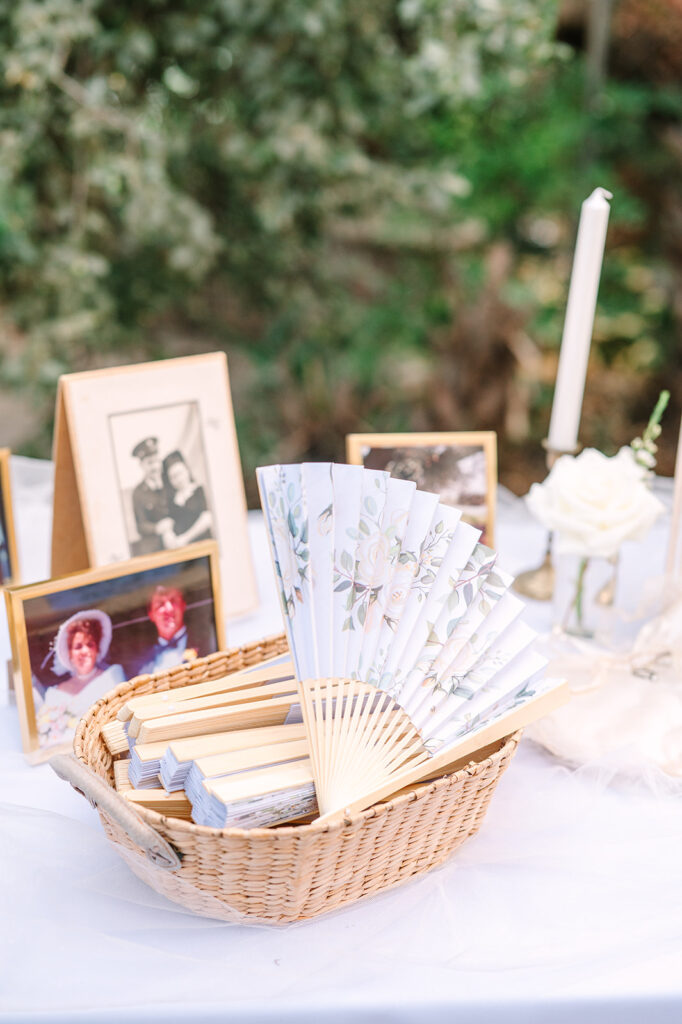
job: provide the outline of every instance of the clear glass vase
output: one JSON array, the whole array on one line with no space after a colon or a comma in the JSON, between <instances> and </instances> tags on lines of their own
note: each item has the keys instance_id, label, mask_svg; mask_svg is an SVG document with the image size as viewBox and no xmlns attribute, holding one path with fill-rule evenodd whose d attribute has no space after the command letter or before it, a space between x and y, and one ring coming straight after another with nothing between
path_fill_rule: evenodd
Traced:
<instances>
[{"instance_id":1,"label":"clear glass vase","mask_svg":"<svg viewBox=\"0 0 682 1024\"><path fill-rule=\"evenodd\" d=\"M555 628L570 635L585 638L593 638L598 630L604 626L609 608L616 602L618 555L608 558L573 555L554 555L555 577L553 604L553 620Z\"/></svg>"}]
</instances>

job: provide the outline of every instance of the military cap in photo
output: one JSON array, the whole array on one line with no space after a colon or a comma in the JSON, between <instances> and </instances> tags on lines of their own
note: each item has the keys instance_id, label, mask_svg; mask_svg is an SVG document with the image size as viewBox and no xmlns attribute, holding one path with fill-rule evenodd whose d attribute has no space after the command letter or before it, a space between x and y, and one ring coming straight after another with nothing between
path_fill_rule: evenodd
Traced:
<instances>
[{"instance_id":1,"label":"military cap in photo","mask_svg":"<svg viewBox=\"0 0 682 1024\"><path fill-rule=\"evenodd\" d=\"M148 456L158 454L158 438L154 437L148 437L137 444L132 451L132 455L138 459L142 459Z\"/></svg>"}]
</instances>

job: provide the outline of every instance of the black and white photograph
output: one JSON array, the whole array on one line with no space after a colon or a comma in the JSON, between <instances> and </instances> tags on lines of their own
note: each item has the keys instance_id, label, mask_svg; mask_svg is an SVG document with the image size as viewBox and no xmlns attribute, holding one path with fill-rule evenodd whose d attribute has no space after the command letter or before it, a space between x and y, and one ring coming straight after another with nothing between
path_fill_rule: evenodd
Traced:
<instances>
[{"instance_id":1,"label":"black and white photograph","mask_svg":"<svg viewBox=\"0 0 682 1024\"><path fill-rule=\"evenodd\" d=\"M226 355L220 351L205 354L64 375L60 378L56 409L51 573L54 577L157 552L172 551L203 539L216 539L220 552L226 616L234 618L253 610L259 604L248 529L245 489L236 433Z\"/></svg>"},{"instance_id":2,"label":"black and white photograph","mask_svg":"<svg viewBox=\"0 0 682 1024\"><path fill-rule=\"evenodd\" d=\"M347 461L369 468L388 471L393 477L415 481L418 489L438 494L442 502L460 510L464 520L482 531L482 542L491 546L494 537L496 471L496 438L493 432L471 433L358 435L349 435L347 439Z\"/></svg>"},{"instance_id":3,"label":"black and white photograph","mask_svg":"<svg viewBox=\"0 0 682 1024\"><path fill-rule=\"evenodd\" d=\"M215 536L205 453L198 404L192 401L109 415L109 424L125 524L132 557L162 550L174 550L196 541L211 539Z\"/></svg>"},{"instance_id":4,"label":"black and white photograph","mask_svg":"<svg viewBox=\"0 0 682 1024\"><path fill-rule=\"evenodd\" d=\"M90 706L119 684L140 674L156 673L213 653L224 646L215 543L209 542L175 553L165 553L111 567L32 585L9 588L6 595L16 633L15 670L19 676L16 687L27 749L51 747L71 740L77 722Z\"/></svg>"}]
</instances>

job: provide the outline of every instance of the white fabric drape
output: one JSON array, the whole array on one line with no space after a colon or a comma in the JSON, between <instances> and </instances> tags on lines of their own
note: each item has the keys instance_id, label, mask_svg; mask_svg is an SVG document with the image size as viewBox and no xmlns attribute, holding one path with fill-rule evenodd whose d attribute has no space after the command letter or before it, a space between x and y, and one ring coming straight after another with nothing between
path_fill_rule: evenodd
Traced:
<instances>
[{"instance_id":1,"label":"white fabric drape","mask_svg":"<svg viewBox=\"0 0 682 1024\"><path fill-rule=\"evenodd\" d=\"M0 1021L101 1022L325 1022L504 1023L679 1024L682 1011L682 799L665 788L622 780L596 764L572 771L526 739L499 786L481 832L440 870L401 888L317 921L281 929L228 925L193 916L154 893L132 874L104 837L97 814L46 766L29 767L21 753L16 708L0 707L0 913L3 925L0 953ZM15 460L15 494L24 578L45 575L49 545L50 467ZM500 503L499 545L505 567L515 572L540 558L544 536L509 497ZM255 617L230 625L229 643L238 643L279 630L277 606L259 515L253 514L250 525L263 606ZM632 589L642 550L623 560L623 578ZM662 526L647 542L651 567L665 541ZM539 605L531 612L541 629L549 610ZM2 657L8 658L6 627L2 624Z\"/></svg>"}]
</instances>

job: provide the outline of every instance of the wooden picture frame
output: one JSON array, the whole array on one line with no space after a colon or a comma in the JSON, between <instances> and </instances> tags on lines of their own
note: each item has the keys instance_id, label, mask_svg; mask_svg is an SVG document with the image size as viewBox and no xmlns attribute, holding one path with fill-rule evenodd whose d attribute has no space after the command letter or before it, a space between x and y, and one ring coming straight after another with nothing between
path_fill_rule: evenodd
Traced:
<instances>
[{"instance_id":1,"label":"wooden picture frame","mask_svg":"<svg viewBox=\"0 0 682 1024\"><path fill-rule=\"evenodd\" d=\"M65 375L59 379L53 455L55 466L51 572L53 577L164 550L172 550L209 537L219 541L226 616L243 615L258 606L258 594L248 534L246 501L231 399L226 354L216 353Z\"/></svg>"},{"instance_id":2,"label":"wooden picture frame","mask_svg":"<svg viewBox=\"0 0 682 1024\"><path fill-rule=\"evenodd\" d=\"M20 578L11 492L10 461L11 455L10 449L1 447L0 452L0 587L5 587L18 582Z\"/></svg>"},{"instance_id":3,"label":"wooden picture frame","mask_svg":"<svg viewBox=\"0 0 682 1024\"><path fill-rule=\"evenodd\" d=\"M415 480L419 489L440 494L443 503L463 509L463 520L483 530L482 541L490 547L494 546L496 510L497 466L497 434L493 431L474 432L371 433L346 435L346 457L348 463L378 469L388 469L393 476ZM441 477L451 461L453 471L461 458L475 458L467 474L474 488L473 496L484 500L467 505L451 498L441 479L434 479L433 462L438 461ZM478 456L479 451L483 454L484 466ZM462 449L472 449L460 455ZM425 455L429 462L425 462L421 455ZM393 458L390 453L399 453Z\"/></svg>"},{"instance_id":4,"label":"wooden picture frame","mask_svg":"<svg viewBox=\"0 0 682 1024\"><path fill-rule=\"evenodd\" d=\"M69 746L76 720L90 705L121 682L136 675L161 670L226 648L217 542L204 541L177 551L162 552L41 582L6 588L5 595L12 650L14 680L23 748L37 761Z\"/></svg>"}]
</instances>

